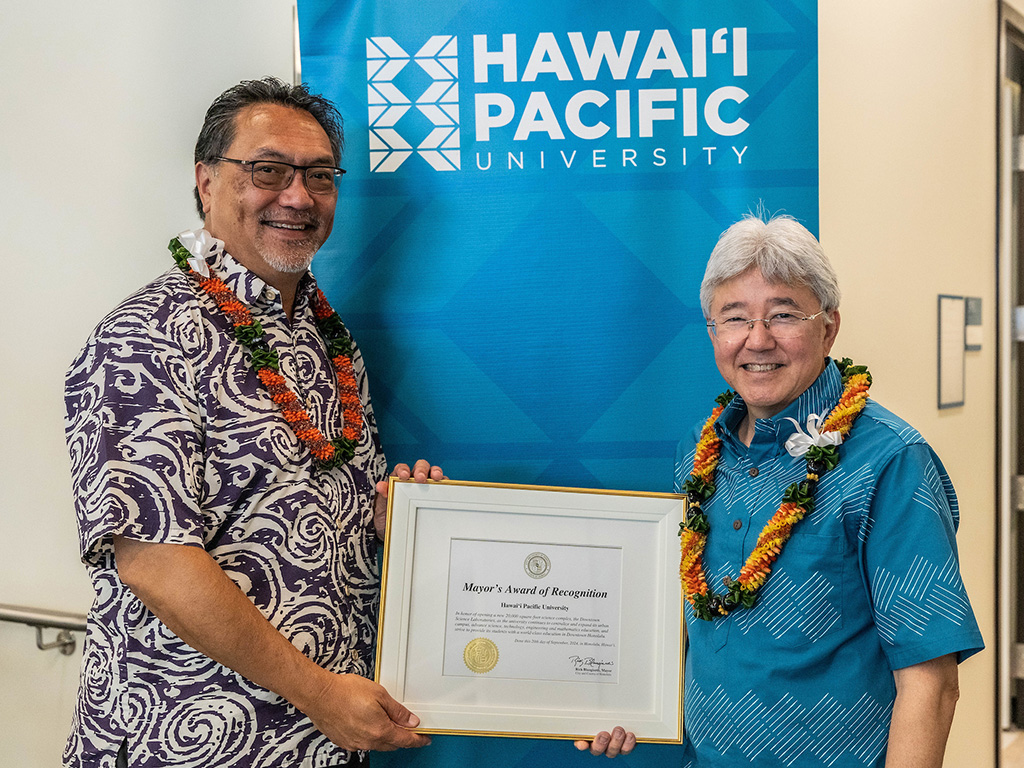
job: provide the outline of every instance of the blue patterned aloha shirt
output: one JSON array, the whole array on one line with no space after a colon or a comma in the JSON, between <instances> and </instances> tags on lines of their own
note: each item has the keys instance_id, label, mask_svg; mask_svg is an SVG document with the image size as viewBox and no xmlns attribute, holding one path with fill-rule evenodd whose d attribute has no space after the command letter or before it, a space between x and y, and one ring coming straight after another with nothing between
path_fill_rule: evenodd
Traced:
<instances>
[{"instance_id":1,"label":"blue patterned aloha shirt","mask_svg":"<svg viewBox=\"0 0 1024 768\"><path fill-rule=\"evenodd\" d=\"M375 483L386 475L360 354L352 359L364 409L364 426L354 460L327 472L315 470L310 453L291 430L250 365L247 350L234 339L229 321L194 281L175 267L129 298L101 322L68 372L66 386L67 432L82 556L97 594L89 613L80 689L64 760L67 766L112 766L121 743L127 739L128 765L149 767L328 766L348 758L288 702L189 647L163 625L117 577L112 536L205 548L264 615L300 650L327 670L371 676L379 582L372 514ZM291 323L284 314L278 292L217 247L207 262L259 320L280 357L281 372L328 440L341 436L343 419L336 378L309 306L317 285L310 273L302 277Z\"/></svg>"},{"instance_id":2,"label":"blue patterned aloha shirt","mask_svg":"<svg viewBox=\"0 0 1024 768\"><path fill-rule=\"evenodd\" d=\"M955 537L959 511L954 489L941 463L917 431L871 399L839 449L840 463L819 482L813 511L798 524L762 588L757 606L709 621L694 618L690 604L684 603L689 642L685 668L685 729L684 768L756 765L760 768L819 766L883 766L895 691L892 671L955 652L961 661L984 647L960 574ZM724 577L735 578L768 519L777 511L785 487L804 478L806 461L789 455L783 445L796 430L791 417L803 428L810 414L828 415L843 392L839 370L830 363L813 385L776 417L757 421L749 449L736 436L747 407L737 395L714 425L723 444L714 497L704 507L712 525L703 560L710 587L722 594ZM676 489L690 474L700 426L680 445L676 460Z\"/></svg>"}]
</instances>

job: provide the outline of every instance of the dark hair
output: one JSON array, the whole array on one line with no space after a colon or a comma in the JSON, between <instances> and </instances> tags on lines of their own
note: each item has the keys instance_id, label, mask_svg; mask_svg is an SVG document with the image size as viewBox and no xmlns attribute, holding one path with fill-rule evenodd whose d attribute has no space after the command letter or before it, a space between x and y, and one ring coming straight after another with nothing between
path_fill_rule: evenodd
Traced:
<instances>
[{"instance_id":1,"label":"dark hair","mask_svg":"<svg viewBox=\"0 0 1024 768\"><path fill-rule=\"evenodd\" d=\"M195 147L194 158L195 163L209 163L216 162L215 158L223 155L234 141L237 115L244 109L253 105L268 103L304 110L313 116L328 136L335 164L340 165L343 142L342 118L334 104L323 96L311 93L305 84L289 85L275 77L266 77L260 80L246 80L224 91L209 107ZM201 197L197 186L193 191L200 218L205 219Z\"/></svg>"}]
</instances>

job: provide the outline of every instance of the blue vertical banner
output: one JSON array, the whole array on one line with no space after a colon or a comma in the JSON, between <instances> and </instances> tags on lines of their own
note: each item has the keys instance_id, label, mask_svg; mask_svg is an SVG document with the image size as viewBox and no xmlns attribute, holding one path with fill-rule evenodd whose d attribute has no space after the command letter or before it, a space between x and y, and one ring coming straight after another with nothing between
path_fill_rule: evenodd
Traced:
<instances>
[{"instance_id":1,"label":"blue vertical banner","mask_svg":"<svg viewBox=\"0 0 1024 768\"><path fill-rule=\"evenodd\" d=\"M298 0L303 79L337 104L345 119L345 174L333 234L314 262L314 273L364 351L383 444L391 462L427 457L457 479L655 491L671 490L674 445L713 405L713 397L725 387L715 368L697 294L705 262L721 231L757 206L795 216L814 232L818 230L817 12L815 0L522 0L516 3L446 0ZM418 752L373 756L376 765L543 765L557 760L586 766L592 760L561 741L447 737ZM677 767L678 748L641 744L632 761Z\"/></svg>"}]
</instances>

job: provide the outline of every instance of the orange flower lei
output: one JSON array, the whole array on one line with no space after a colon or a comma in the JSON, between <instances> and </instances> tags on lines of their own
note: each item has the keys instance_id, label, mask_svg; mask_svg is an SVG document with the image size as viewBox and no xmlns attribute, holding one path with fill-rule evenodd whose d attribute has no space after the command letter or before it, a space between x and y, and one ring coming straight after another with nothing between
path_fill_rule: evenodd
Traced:
<instances>
[{"instance_id":1,"label":"orange flower lei","mask_svg":"<svg viewBox=\"0 0 1024 768\"><path fill-rule=\"evenodd\" d=\"M756 604L759 590L768 578L772 566L788 540L795 525L813 508L815 488L820 476L838 465L837 445L811 446L806 453L807 471L805 479L787 487L779 508L761 532L753 550L741 568L739 578L731 581L727 576L723 581L729 591L717 596L709 587L701 561L711 525L701 507L715 492L714 477L721 453L721 442L712 427L735 394L728 391L716 399L717 406L703 426L696 448L693 471L682 487L690 502L686 520L680 525L681 549L680 573L684 595L691 605L697 618L707 620L726 615L738 607L751 608ZM854 366L848 357L836 363L842 376L844 390L838 402L819 429L821 433L837 431L844 439L866 403L872 377L865 366Z\"/></svg>"},{"instance_id":2,"label":"orange flower lei","mask_svg":"<svg viewBox=\"0 0 1024 768\"><path fill-rule=\"evenodd\" d=\"M299 399L290 389L280 372L278 353L270 347L260 324L222 280L212 275L205 277L193 270L188 261L192 254L174 237L168 246L180 269L196 279L200 288L211 297L232 323L236 338L249 349L252 364L257 376L281 410L283 416L299 439L307 446L321 470L339 466L353 457L363 426L363 412L352 363L352 340L337 314L331 307L322 291L318 289L312 303L315 321L323 337L337 377L340 401L343 407L344 423L341 438L330 440L314 425Z\"/></svg>"}]
</instances>

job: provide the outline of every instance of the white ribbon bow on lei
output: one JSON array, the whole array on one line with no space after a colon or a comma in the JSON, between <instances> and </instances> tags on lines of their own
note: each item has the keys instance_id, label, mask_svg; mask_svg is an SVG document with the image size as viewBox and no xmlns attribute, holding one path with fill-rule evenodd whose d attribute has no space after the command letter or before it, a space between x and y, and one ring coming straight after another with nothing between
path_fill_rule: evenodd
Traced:
<instances>
[{"instance_id":1,"label":"white ribbon bow on lei","mask_svg":"<svg viewBox=\"0 0 1024 768\"><path fill-rule=\"evenodd\" d=\"M179 241L193 256L187 260L192 269L204 277L209 277L210 273L205 260L225 248L223 241L215 238L205 229L199 229L194 231L188 230L181 232L176 236Z\"/></svg>"},{"instance_id":2,"label":"white ribbon bow on lei","mask_svg":"<svg viewBox=\"0 0 1024 768\"><path fill-rule=\"evenodd\" d=\"M842 436L838 431L819 432L818 428L826 418L813 413L808 416L806 424L806 434L801 430L800 425L796 420L790 417L784 417L795 425L796 431L785 443L785 447L790 456L799 457L805 455L811 446L823 447L840 445L843 440Z\"/></svg>"}]
</instances>

